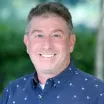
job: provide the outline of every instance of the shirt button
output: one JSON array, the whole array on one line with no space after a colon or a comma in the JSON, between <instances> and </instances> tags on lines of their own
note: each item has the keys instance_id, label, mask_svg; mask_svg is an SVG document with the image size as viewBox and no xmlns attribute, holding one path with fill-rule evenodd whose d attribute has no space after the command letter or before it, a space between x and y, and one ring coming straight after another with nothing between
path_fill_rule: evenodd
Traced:
<instances>
[{"instance_id":1,"label":"shirt button","mask_svg":"<svg viewBox=\"0 0 104 104\"><path fill-rule=\"evenodd\" d=\"M39 99L42 100L43 100L43 96L42 95L38 95Z\"/></svg>"}]
</instances>

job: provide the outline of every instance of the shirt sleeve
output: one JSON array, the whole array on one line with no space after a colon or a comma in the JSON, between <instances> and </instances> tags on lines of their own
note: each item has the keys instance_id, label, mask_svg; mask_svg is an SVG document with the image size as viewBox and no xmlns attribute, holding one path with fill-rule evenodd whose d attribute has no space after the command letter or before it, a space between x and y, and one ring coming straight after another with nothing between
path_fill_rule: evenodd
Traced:
<instances>
[{"instance_id":1,"label":"shirt sleeve","mask_svg":"<svg viewBox=\"0 0 104 104\"><path fill-rule=\"evenodd\" d=\"M98 104L104 104L104 92L102 93L101 93L98 99Z\"/></svg>"},{"instance_id":2,"label":"shirt sleeve","mask_svg":"<svg viewBox=\"0 0 104 104\"><path fill-rule=\"evenodd\" d=\"M104 104L104 85L103 85L99 94L95 102L93 103L96 104Z\"/></svg>"},{"instance_id":3,"label":"shirt sleeve","mask_svg":"<svg viewBox=\"0 0 104 104\"><path fill-rule=\"evenodd\" d=\"M0 104L8 104L9 94L10 94L9 85L8 85L4 90L0 100Z\"/></svg>"}]
</instances>

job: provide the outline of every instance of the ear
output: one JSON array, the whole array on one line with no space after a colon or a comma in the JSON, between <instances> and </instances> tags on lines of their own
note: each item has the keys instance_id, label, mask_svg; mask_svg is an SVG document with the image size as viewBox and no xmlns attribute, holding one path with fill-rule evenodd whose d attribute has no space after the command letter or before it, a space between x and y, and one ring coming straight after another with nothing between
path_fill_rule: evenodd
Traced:
<instances>
[{"instance_id":1,"label":"ear","mask_svg":"<svg viewBox=\"0 0 104 104\"><path fill-rule=\"evenodd\" d=\"M25 33L24 38L24 43L27 49L27 54L28 52L28 37Z\"/></svg>"},{"instance_id":2,"label":"ear","mask_svg":"<svg viewBox=\"0 0 104 104\"><path fill-rule=\"evenodd\" d=\"M71 34L70 37L69 45L70 47L70 53L74 52L73 51L76 40L76 35L75 34Z\"/></svg>"}]
</instances>

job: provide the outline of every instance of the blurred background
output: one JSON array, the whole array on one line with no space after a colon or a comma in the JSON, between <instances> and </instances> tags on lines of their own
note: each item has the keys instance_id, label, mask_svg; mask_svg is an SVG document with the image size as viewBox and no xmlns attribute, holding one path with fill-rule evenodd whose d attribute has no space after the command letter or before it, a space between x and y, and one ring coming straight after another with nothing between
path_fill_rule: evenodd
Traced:
<instances>
[{"instance_id":1,"label":"blurred background","mask_svg":"<svg viewBox=\"0 0 104 104\"><path fill-rule=\"evenodd\" d=\"M27 17L30 10L33 7L40 3L45 2L53 1L62 3L63 4L68 8L72 15L74 27L74 31L76 35L77 39L74 51L72 54L72 58L76 66L80 69L97 77L101 79L102 81L104 78L104 64L104 14L104 0L0 0L0 85L0 94L1 94L5 86L11 81L23 76L34 72L34 67L31 62L26 52L26 50L25 46L23 42L23 37L25 32L26 24Z\"/></svg>"}]
</instances>

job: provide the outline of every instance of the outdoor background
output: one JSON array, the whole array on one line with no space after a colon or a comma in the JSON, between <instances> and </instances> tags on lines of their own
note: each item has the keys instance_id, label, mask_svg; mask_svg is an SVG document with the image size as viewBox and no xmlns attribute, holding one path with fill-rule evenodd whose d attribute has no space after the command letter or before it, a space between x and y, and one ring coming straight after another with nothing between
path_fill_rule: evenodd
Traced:
<instances>
[{"instance_id":1,"label":"outdoor background","mask_svg":"<svg viewBox=\"0 0 104 104\"><path fill-rule=\"evenodd\" d=\"M73 18L74 29L77 39L74 51L72 54L72 58L75 64L78 68L99 78L103 81L103 72L104 68L103 66L104 60L103 62L104 56L104 23L103 18L104 0L0 0L0 94L1 94L5 86L11 81L28 74L33 73L35 69L34 68L26 52L26 50L25 46L23 42L23 38L25 31L27 16L31 8L37 5L38 3L43 2L54 1L62 3L67 6L67 7L71 13Z\"/></svg>"}]
</instances>

